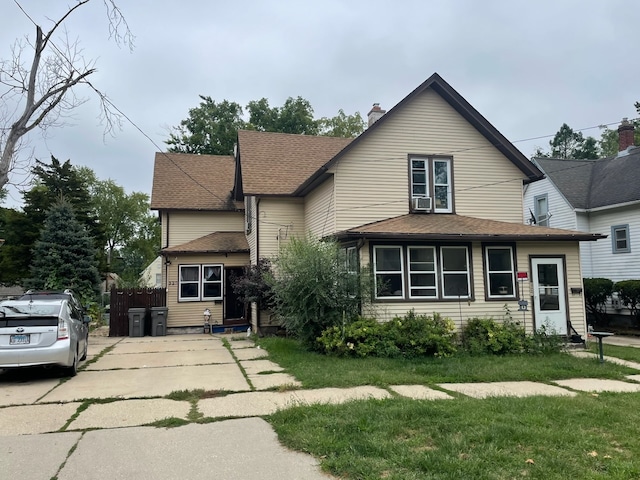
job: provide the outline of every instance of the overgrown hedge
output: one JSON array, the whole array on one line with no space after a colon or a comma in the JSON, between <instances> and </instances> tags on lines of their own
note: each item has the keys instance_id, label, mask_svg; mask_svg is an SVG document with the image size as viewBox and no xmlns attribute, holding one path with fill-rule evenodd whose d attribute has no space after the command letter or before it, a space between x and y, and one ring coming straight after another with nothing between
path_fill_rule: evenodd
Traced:
<instances>
[{"instance_id":1,"label":"overgrown hedge","mask_svg":"<svg viewBox=\"0 0 640 480\"><path fill-rule=\"evenodd\" d=\"M499 321L489 318L474 318L469 321L458 338L453 321L438 314L431 316L417 315L412 310L402 317L396 317L385 324L369 318L362 318L350 323L325 329L316 340L315 348L328 355L351 357L403 357L407 358L424 357L446 357L458 353L474 355L492 355L545 353L561 351L565 339L544 327L533 334L526 334L525 329L509 318Z\"/></svg>"}]
</instances>

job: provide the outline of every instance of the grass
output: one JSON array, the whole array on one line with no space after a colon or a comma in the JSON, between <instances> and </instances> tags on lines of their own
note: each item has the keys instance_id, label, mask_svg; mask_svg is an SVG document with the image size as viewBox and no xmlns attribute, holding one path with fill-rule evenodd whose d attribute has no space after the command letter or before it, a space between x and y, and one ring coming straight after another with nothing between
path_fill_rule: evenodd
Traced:
<instances>
[{"instance_id":1,"label":"grass","mask_svg":"<svg viewBox=\"0 0 640 480\"><path fill-rule=\"evenodd\" d=\"M622 359L626 360L640 363L640 348L629 347L625 347L603 344L603 354L606 356L611 356ZM589 351L596 353L599 353L598 345L597 341L589 343Z\"/></svg>"},{"instance_id":2,"label":"grass","mask_svg":"<svg viewBox=\"0 0 640 480\"><path fill-rule=\"evenodd\" d=\"M534 356L520 355L499 357L495 356L457 356L448 358L402 359L370 358L336 358L306 351L296 340L268 337L259 340L259 344L269 352L269 357L302 382L303 388L348 387L363 385L387 386L401 384L428 384L455 382L515 381L519 380L542 381L580 377L623 379L625 375L639 373L634 370L611 363L599 364L598 359L582 359L563 353Z\"/></svg>"},{"instance_id":3,"label":"grass","mask_svg":"<svg viewBox=\"0 0 640 480\"><path fill-rule=\"evenodd\" d=\"M461 398L443 401L420 401L396 398L388 400L351 402L341 405L316 405L283 410L268 418L283 443L290 448L310 453L319 458L325 471L343 478L360 479L509 479L516 478L539 479L621 479L640 478L640 463L636 461L640 450L640 437L637 426L640 422L640 395L619 394L581 395L571 398L558 397L496 398L481 400Z\"/></svg>"},{"instance_id":4,"label":"grass","mask_svg":"<svg viewBox=\"0 0 640 480\"><path fill-rule=\"evenodd\" d=\"M421 401L397 397L391 399L349 402L341 405L311 405L282 410L267 418L275 429L281 442L290 448L311 454L319 459L324 470L341 478L360 479L568 479L619 479L640 478L640 463L636 461L640 451L640 394L579 393L574 397L491 398L482 400L458 396L453 400ZM564 353L535 356L458 356L442 359L335 358L309 352L293 339L263 338L258 343L269 352L269 358L279 364L303 383L304 388L345 387L361 385L430 384L452 382L508 381L527 380L543 382L574 377L590 377L620 379L638 372L609 362L601 365L597 358L583 359Z\"/></svg>"}]
</instances>

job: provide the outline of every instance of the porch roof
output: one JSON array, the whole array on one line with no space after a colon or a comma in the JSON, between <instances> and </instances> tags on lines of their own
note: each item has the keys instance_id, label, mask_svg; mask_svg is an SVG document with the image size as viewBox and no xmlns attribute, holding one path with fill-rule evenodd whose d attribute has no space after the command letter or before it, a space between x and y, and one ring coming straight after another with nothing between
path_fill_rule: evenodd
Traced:
<instances>
[{"instance_id":1,"label":"porch roof","mask_svg":"<svg viewBox=\"0 0 640 480\"><path fill-rule=\"evenodd\" d=\"M165 254L186 253L245 253L249 252L249 246L244 232L215 232L183 244L162 249L161 253Z\"/></svg>"},{"instance_id":2,"label":"porch roof","mask_svg":"<svg viewBox=\"0 0 640 480\"><path fill-rule=\"evenodd\" d=\"M407 214L363 225L339 232L334 235L339 240L366 238L408 240L470 241L593 241L607 237L606 235L567 230L477 218L452 214Z\"/></svg>"}]
</instances>

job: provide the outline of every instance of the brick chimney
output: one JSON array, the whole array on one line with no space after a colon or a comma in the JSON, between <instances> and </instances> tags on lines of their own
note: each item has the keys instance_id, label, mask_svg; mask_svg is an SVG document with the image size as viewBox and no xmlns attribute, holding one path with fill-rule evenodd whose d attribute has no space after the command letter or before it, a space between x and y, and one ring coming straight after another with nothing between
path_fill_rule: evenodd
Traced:
<instances>
[{"instance_id":1,"label":"brick chimney","mask_svg":"<svg viewBox=\"0 0 640 480\"><path fill-rule=\"evenodd\" d=\"M630 123L626 117L625 117L618 128L619 138L619 152L626 150L629 146L634 146L634 125Z\"/></svg>"},{"instance_id":2,"label":"brick chimney","mask_svg":"<svg viewBox=\"0 0 640 480\"><path fill-rule=\"evenodd\" d=\"M374 103L372 108L368 114L368 125L369 127L383 116L386 112L386 110L382 110L380 107L379 103Z\"/></svg>"}]
</instances>

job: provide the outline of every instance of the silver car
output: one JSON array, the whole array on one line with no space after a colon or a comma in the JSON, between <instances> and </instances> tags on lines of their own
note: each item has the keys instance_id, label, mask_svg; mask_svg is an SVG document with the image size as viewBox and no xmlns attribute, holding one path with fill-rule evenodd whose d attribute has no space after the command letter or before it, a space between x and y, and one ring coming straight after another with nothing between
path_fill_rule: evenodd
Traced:
<instances>
[{"instance_id":1,"label":"silver car","mask_svg":"<svg viewBox=\"0 0 640 480\"><path fill-rule=\"evenodd\" d=\"M36 366L59 366L63 368L66 375L73 376L77 374L78 362L86 358L88 346L88 329L89 317L84 317L78 308L67 299L34 299L30 300L9 300L0 302L0 369Z\"/></svg>"}]
</instances>

